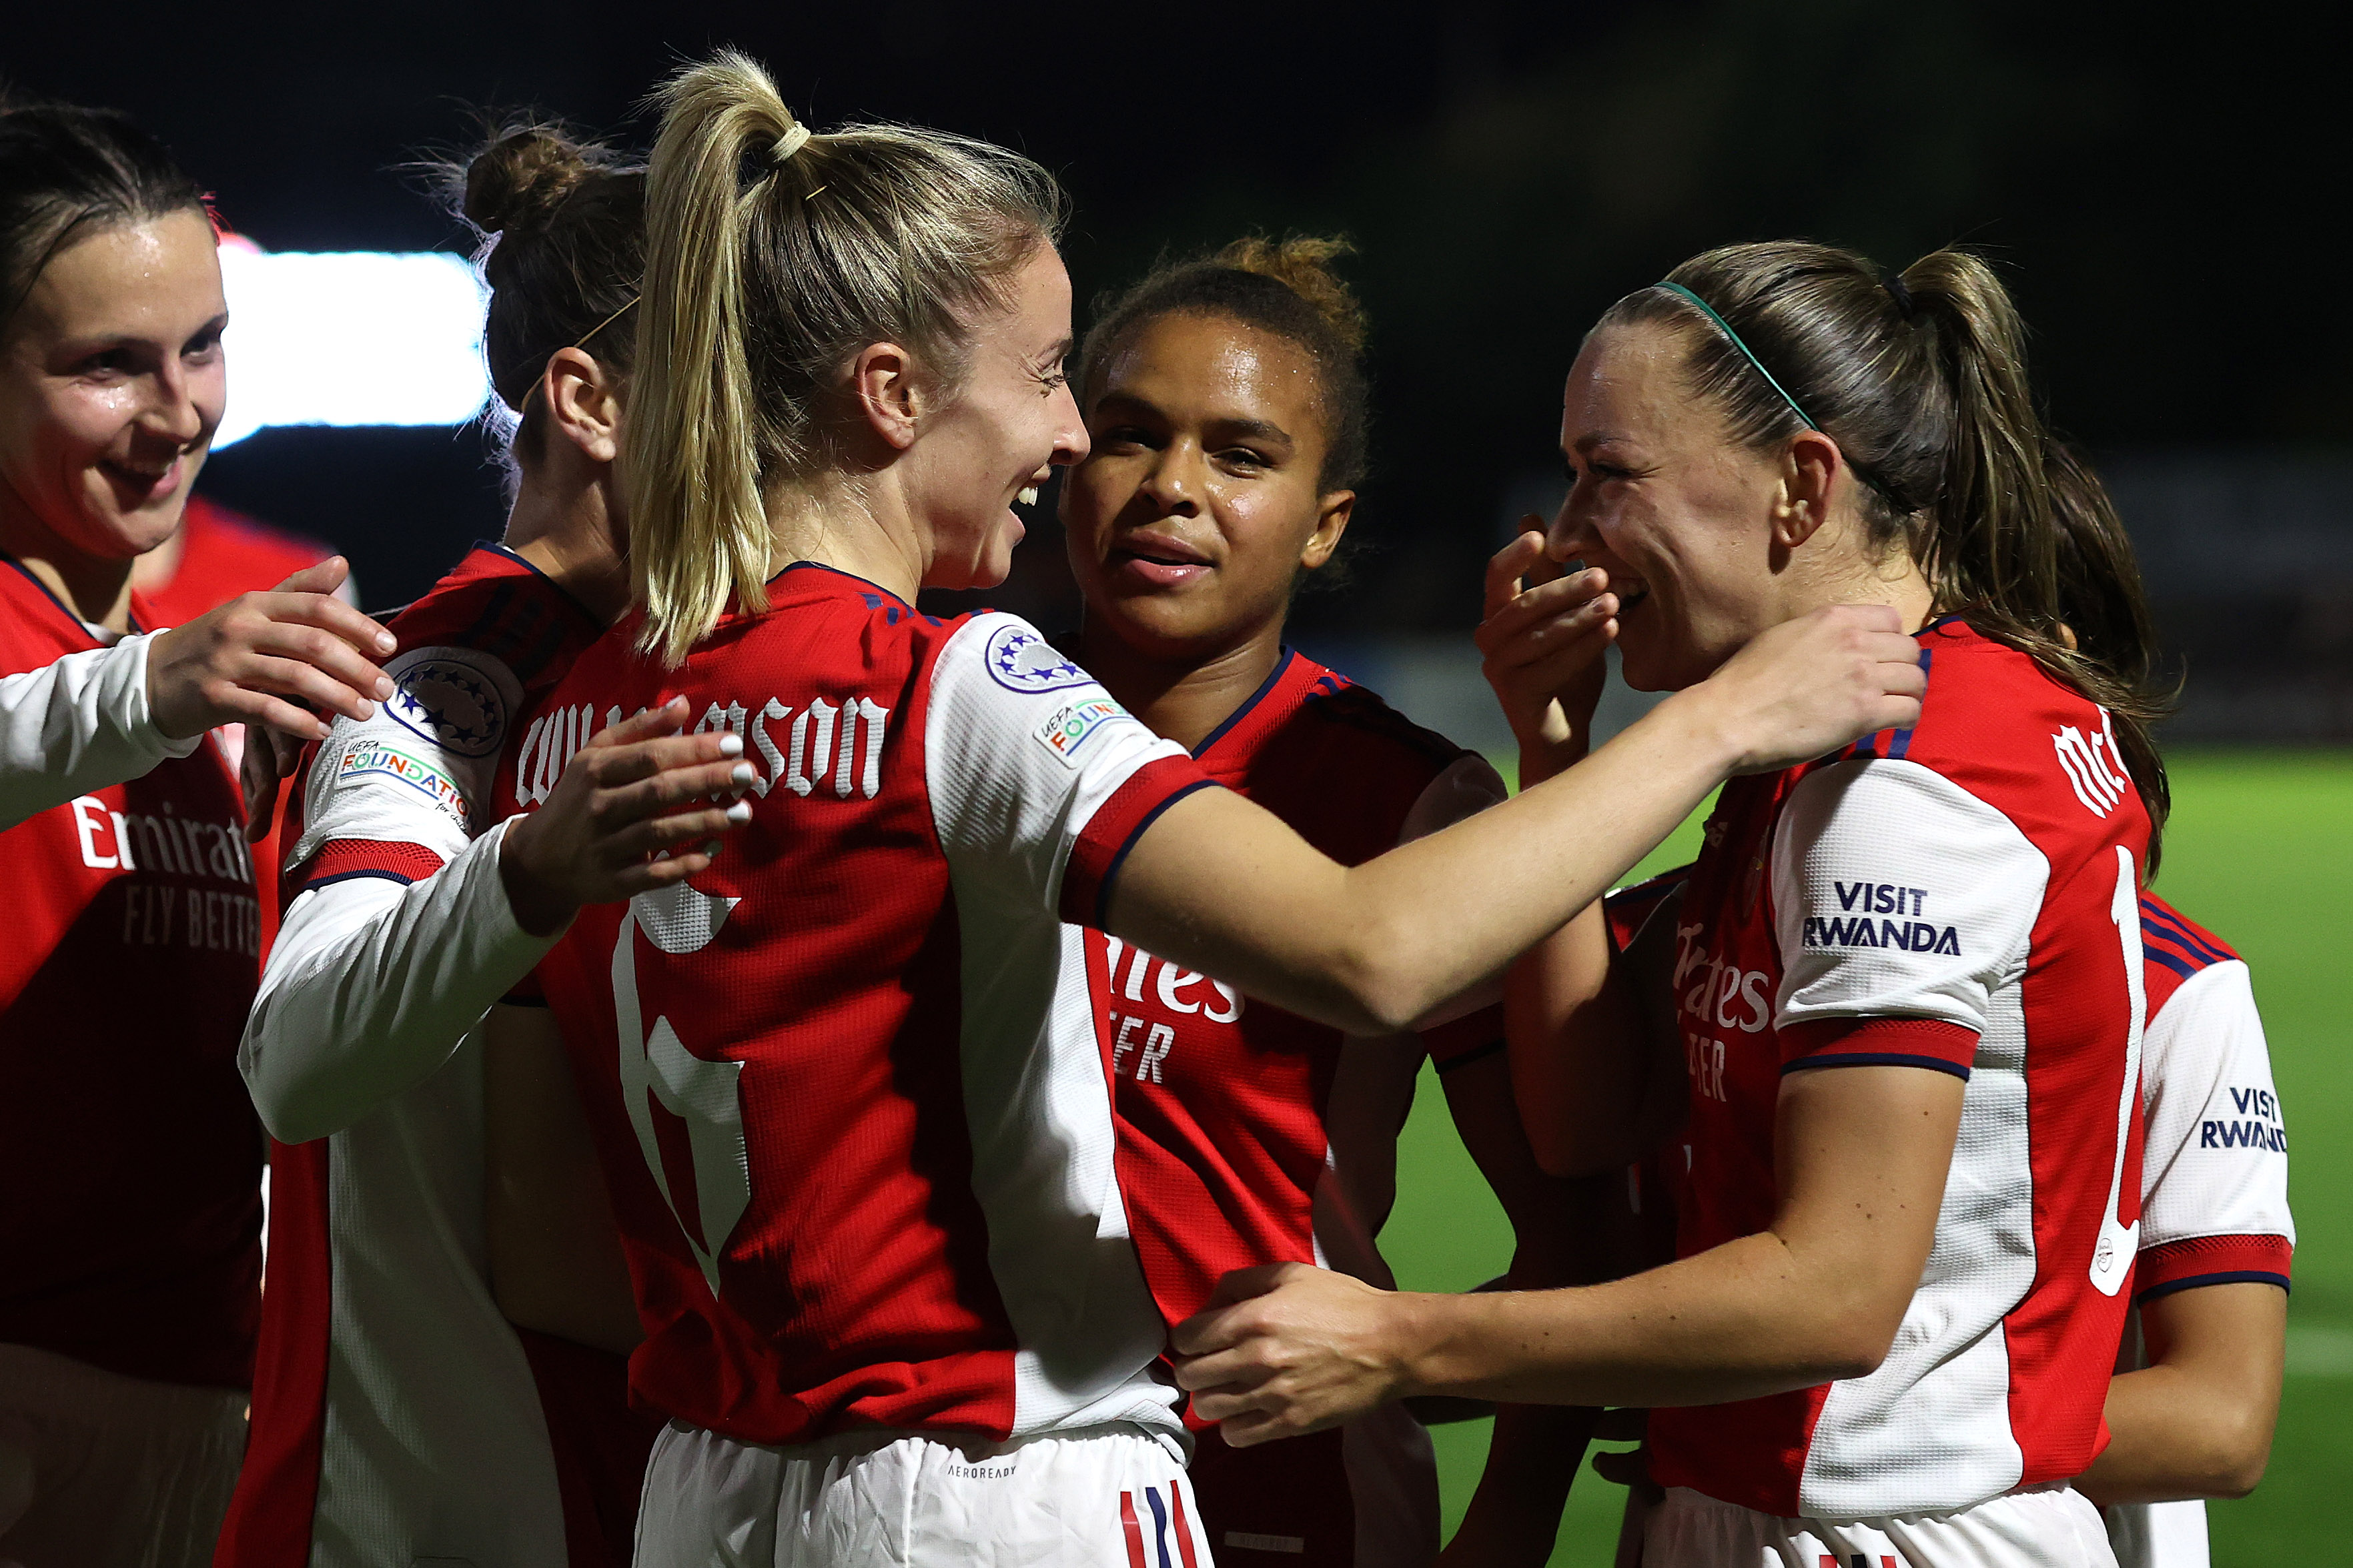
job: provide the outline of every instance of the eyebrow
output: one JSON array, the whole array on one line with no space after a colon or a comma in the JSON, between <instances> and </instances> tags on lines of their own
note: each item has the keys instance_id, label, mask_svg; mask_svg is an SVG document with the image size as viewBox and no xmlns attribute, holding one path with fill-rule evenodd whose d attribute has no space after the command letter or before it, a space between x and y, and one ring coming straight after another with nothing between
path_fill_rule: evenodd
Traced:
<instances>
[{"instance_id":1,"label":"eyebrow","mask_svg":"<svg viewBox=\"0 0 2353 1568\"><path fill-rule=\"evenodd\" d=\"M1075 337L1067 334L1045 350L1037 362L1042 364L1055 363L1067 359L1075 345Z\"/></svg>"},{"instance_id":2,"label":"eyebrow","mask_svg":"<svg viewBox=\"0 0 2353 1568\"><path fill-rule=\"evenodd\" d=\"M1295 444L1291 434L1271 422L1248 417L1215 418L1208 423L1217 430L1243 437L1279 442L1287 446Z\"/></svg>"},{"instance_id":3,"label":"eyebrow","mask_svg":"<svg viewBox=\"0 0 2353 1568\"><path fill-rule=\"evenodd\" d=\"M1621 433L1608 431L1581 435L1572 445L1577 451L1588 452L1597 447L1617 441L1625 441L1630 438Z\"/></svg>"}]
</instances>

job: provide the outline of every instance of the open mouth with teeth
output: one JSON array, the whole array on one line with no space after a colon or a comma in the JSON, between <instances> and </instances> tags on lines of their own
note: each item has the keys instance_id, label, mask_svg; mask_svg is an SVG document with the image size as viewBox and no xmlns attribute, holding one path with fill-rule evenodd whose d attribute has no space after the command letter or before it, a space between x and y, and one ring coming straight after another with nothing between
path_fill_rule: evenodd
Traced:
<instances>
[{"instance_id":1,"label":"open mouth with teeth","mask_svg":"<svg viewBox=\"0 0 2353 1568\"><path fill-rule=\"evenodd\" d=\"M129 505L143 505L168 495L177 488L182 469L181 459L177 457L159 467L140 466L117 459L100 459L95 465Z\"/></svg>"},{"instance_id":2,"label":"open mouth with teeth","mask_svg":"<svg viewBox=\"0 0 2353 1568\"><path fill-rule=\"evenodd\" d=\"M1018 490L1015 497L1017 503L1024 507L1035 507L1039 501L1040 486L1032 483Z\"/></svg>"}]
</instances>

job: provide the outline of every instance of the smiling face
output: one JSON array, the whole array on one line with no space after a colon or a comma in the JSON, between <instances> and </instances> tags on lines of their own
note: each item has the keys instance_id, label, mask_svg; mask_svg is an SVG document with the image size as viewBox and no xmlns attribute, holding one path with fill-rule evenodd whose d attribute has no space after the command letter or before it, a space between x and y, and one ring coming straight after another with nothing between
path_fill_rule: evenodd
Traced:
<instances>
[{"instance_id":1,"label":"smiling face","mask_svg":"<svg viewBox=\"0 0 2353 1568\"><path fill-rule=\"evenodd\" d=\"M189 209L154 219L102 228L54 255L37 279L0 342L0 500L12 531L26 530L48 551L60 546L97 561L126 561L155 547L174 532L226 404L226 368L220 338L227 318L215 237L205 214Z\"/></svg>"},{"instance_id":2,"label":"smiling face","mask_svg":"<svg viewBox=\"0 0 2353 1568\"><path fill-rule=\"evenodd\" d=\"M1345 527L1354 494L1320 488L1327 439L1314 360L1299 344L1225 316L1187 311L1150 318L1131 331L1097 371L1087 414L1093 452L1066 480L1060 505L1071 564L1089 610L1127 644L1155 658L1195 657L1222 651L1282 621L1297 574L1328 561Z\"/></svg>"},{"instance_id":3,"label":"smiling face","mask_svg":"<svg viewBox=\"0 0 2353 1568\"><path fill-rule=\"evenodd\" d=\"M1567 377L1560 439L1571 477L1571 490L1547 536L1552 555L1604 568L1620 601L1619 642L1626 681L1639 690L1677 689L1703 679L1750 639L1787 616L1788 552L1775 540L1775 511L1783 493L1780 452L1747 450L1735 443L1717 410L1691 395L1682 370L1685 341L1671 328L1639 323L1599 331L1588 339Z\"/></svg>"},{"instance_id":4,"label":"smiling face","mask_svg":"<svg viewBox=\"0 0 2353 1568\"><path fill-rule=\"evenodd\" d=\"M1087 455L1087 437L1062 366L1071 344L1071 291L1066 271L1052 247L1042 244L1012 280L1009 309L990 311L975 324L967 340L968 373L953 398L928 416L905 456L906 478L921 525L927 529L931 561L922 585L952 590L995 587L1009 574L1011 552L1026 533L1013 504L1035 504L1037 489L1060 467L1076 463Z\"/></svg>"}]
</instances>

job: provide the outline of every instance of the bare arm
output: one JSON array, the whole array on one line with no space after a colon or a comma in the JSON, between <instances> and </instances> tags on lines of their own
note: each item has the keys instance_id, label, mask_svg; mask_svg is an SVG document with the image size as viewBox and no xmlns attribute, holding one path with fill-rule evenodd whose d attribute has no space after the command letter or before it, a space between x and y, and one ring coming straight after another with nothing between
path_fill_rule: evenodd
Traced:
<instances>
[{"instance_id":1,"label":"bare arm","mask_svg":"<svg viewBox=\"0 0 2353 1568\"><path fill-rule=\"evenodd\" d=\"M1532 1147L1546 1171L1560 1176L1588 1174L1625 1165L1654 1144L1681 1110L1682 1072L1678 1062L1653 1047L1638 999L1641 983L1613 959L1602 910L1591 905L1577 920L1514 961L1504 983L1513 1089ZM1519 744L1519 774L1524 789L1556 776L1584 759L1606 670L1602 654L1615 635L1617 600L1599 569L1561 577L1546 553L1539 520L1530 517L1524 531L1493 557L1486 573L1484 616L1475 637L1486 678Z\"/></svg>"},{"instance_id":2,"label":"bare arm","mask_svg":"<svg viewBox=\"0 0 2353 1568\"><path fill-rule=\"evenodd\" d=\"M1568 921L1671 830L1725 776L1812 757L1863 732L1913 721L1924 685L1912 640L1897 633L1892 610L1844 605L1785 625L1757 638L1707 681L1674 696L1585 762L1509 802L1351 868L1320 856L1271 814L1229 792L1198 791L1168 808L1137 840L1113 890L1105 924L1113 934L1314 1019L1361 1036L1398 1032L1501 970L1515 956Z\"/></svg>"},{"instance_id":3,"label":"bare arm","mask_svg":"<svg viewBox=\"0 0 2353 1568\"><path fill-rule=\"evenodd\" d=\"M1576 973L1560 973L1559 937L1518 960L1505 985L1513 1086L1531 1144L1546 1170L1565 1176L1622 1168L1664 1141L1683 1121L1688 1085L1674 1009L1673 971L1680 895L1676 893L1655 909L1623 953L1608 959L1608 979L1599 986ZM1603 923L1602 910L1595 908L1570 929ZM1607 933L1586 939L1608 945Z\"/></svg>"},{"instance_id":4,"label":"bare arm","mask_svg":"<svg viewBox=\"0 0 2353 1568\"><path fill-rule=\"evenodd\" d=\"M501 1312L517 1325L622 1354L633 1350L644 1338L609 1199L559 1030L546 1007L492 1006L482 1028L485 1049L485 1193L490 1278Z\"/></svg>"},{"instance_id":5,"label":"bare arm","mask_svg":"<svg viewBox=\"0 0 2353 1568\"><path fill-rule=\"evenodd\" d=\"M1653 1405L1721 1404L1869 1373L1884 1358L1930 1251L1965 1085L1946 1073L1900 1067L1853 1067L1794 1072L1782 1084L1776 1125L1778 1207L1767 1229L1621 1281L1558 1290L1453 1296L1384 1292L1297 1264L1240 1271L1221 1285L1218 1303L1176 1329L1179 1384L1199 1392L1195 1407L1242 1446L1344 1421L1388 1398L1433 1392L1551 1404Z\"/></svg>"},{"instance_id":6,"label":"bare arm","mask_svg":"<svg viewBox=\"0 0 2353 1568\"><path fill-rule=\"evenodd\" d=\"M2109 1386L2105 1413L2112 1441L2075 1486L2096 1502L2104 1504L2245 1496L2259 1482L2266 1467L2278 1411L2284 1359L2285 1291L2267 1283L2232 1282L2181 1290L2146 1300L2139 1310L2150 1365L2116 1376Z\"/></svg>"}]
</instances>

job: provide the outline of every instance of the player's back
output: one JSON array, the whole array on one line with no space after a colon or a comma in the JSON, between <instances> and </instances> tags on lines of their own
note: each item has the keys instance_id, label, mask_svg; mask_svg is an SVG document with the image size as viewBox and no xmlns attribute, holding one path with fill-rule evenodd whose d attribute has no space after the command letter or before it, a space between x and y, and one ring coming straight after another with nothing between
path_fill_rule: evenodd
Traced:
<instances>
[{"instance_id":1,"label":"player's back","mask_svg":"<svg viewBox=\"0 0 2353 1568\"><path fill-rule=\"evenodd\" d=\"M2137 1063L2144 1005L2137 897L2148 823L2098 708L1950 617L1920 635L1930 683L1917 726L1871 737L1822 763L1726 787L1682 910L1674 982L1694 1093L1679 1219L1685 1255L1767 1228L1773 1212L1773 1110L1786 1070L1894 1062L1966 1078L1961 1123L1931 1256L1888 1357L1872 1375L1765 1399L1653 1416L1662 1478L1769 1514L1858 1517L1967 1507L2018 1486L2077 1475L2098 1450L2106 1371L2119 1331L2139 1200Z\"/></svg>"},{"instance_id":2,"label":"player's back","mask_svg":"<svg viewBox=\"0 0 2353 1568\"><path fill-rule=\"evenodd\" d=\"M574 667L548 714L569 738L681 693L709 727L744 734L753 815L696 882L583 913L542 970L582 1082L649 1336L631 1366L637 1394L671 1415L739 1441L784 1446L859 1425L1013 1436L1114 1420L1170 1428L1170 1394L1145 1375L1162 1333L1140 1279L1113 1183L1108 1102L1080 975L1060 963L1060 913L1087 908L1134 831L1200 775L1018 620L994 616L944 623L844 573L802 564L775 579L766 613L730 616L673 671L633 651L634 616Z\"/></svg>"},{"instance_id":3,"label":"player's back","mask_svg":"<svg viewBox=\"0 0 2353 1568\"><path fill-rule=\"evenodd\" d=\"M480 1046L470 1037L418 1084L353 1111L331 1136L272 1147L271 1261L248 1452L216 1557L221 1568L290 1568L348 1550L462 1558L496 1548L511 1564L554 1568L565 1561L565 1519L535 1373L491 1294L484 1258L483 1075ZM387 625L398 646L385 667L397 689L365 722L341 721L307 759L286 814L289 899L352 879L406 885L430 876L495 820L495 775L537 702L602 628L553 581L501 546L480 545Z\"/></svg>"},{"instance_id":4,"label":"player's back","mask_svg":"<svg viewBox=\"0 0 2353 1568\"><path fill-rule=\"evenodd\" d=\"M236 784L210 742L136 778L51 807L0 834L0 863L7 867L11 939L0 952L0 1255L9 1259L0 1291L0 1342L38 1346L130 1376L233 1389L250 1382L259 1279L260 1136L235 1067L237 1037L257 981L260 919ZM21 673L99 645L96 636L17 563L0 556L0 674ZM143 596L132 596L134 630L153 624Z\"/></svg>"}]
</instances>

